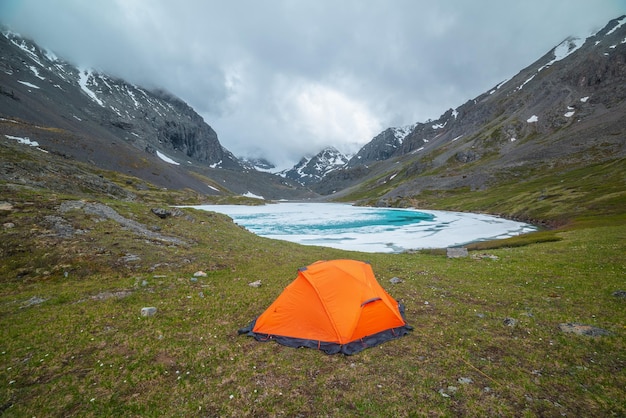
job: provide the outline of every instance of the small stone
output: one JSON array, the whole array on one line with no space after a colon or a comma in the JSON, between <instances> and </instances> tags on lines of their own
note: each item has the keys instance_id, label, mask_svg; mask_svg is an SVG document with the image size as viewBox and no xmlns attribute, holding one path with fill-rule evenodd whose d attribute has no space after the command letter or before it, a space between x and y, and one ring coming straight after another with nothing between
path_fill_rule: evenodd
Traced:
<instances>
[{"instance_id":1,"label":"small stone","mask_svg":"<svg viewBox=\"0 0 626 418\"><path fill-rule=\"evenodd\" d=\"M207 273L203 271L198 271L196 272L195 272L193 276L196 277L207 277Z\"/></svg>"},{"instance_id":2,"label":"small stone","mask_svg":"<svg viewBox=\"0 0 626 418\"><path fill-rule=\"evenodd\" d=\"M459 383L465 385L473 383L473 381L471 378L463 377L462 377L458 379L458 381Z\"/></svg>"},{"instance_id":3,"label":"small stone","mask_svg":"<svg viewBox=\"0 0 626 418\"><path fill-rule=\"evenodd\" d=\"M261 280L257 280L257 281L252 282L248 284L249 286L257 288L261 286Z\"/></svg>"},{"instance_id":4,"label":"small stone","mask_svg":"<svg viewBox=\"0 0 626 418\"><path fill-rule=\"evenodd\" d=\"M37 296L33 296L33 297L23 303L22 307L29 307L34 305L38 305L46 301L47 300Z\"/></svg>"},{"instance_id":5,"label":"small stone","mask_svg":"<svg viewBox=\"0 0 626 418\"><path fill-rule=\"evenodd\" d=\"M197 277L193 277L189 280L194 283L198 282L198 278Z\"/></svg>"},{"instance_id":6,"label":"small stone","mask_svg":"<svg viewBox=\"0 0 626 418\"><path fill-rule=\"evenodd\" d=\"M139 261L142 259L137 255L131 254L132 253L127 253L126 255L120 258L121 263L122 262L127 262L125 263Z\"/></svg>"},{"instance_id":7,"label":"small stone","mask_svg":"<svg viewBox=\"0 0 626 418\"><path fill-rule=\"evenodd\" d=\"M614 292L611 294L615 297L619 298L626 299L626 291L624 290L618 290Z\"/></svg>"},{"instance_id":8,"label":"small stone","mask_svg":"<svg viewBox=\"0 0 626 418\"><path fill-rule=\"evenodd\" d=\"M469 254L467 248L463 247L452 247L446 249L446 253L448 258L459 258L468 257Z\"/></svg>"},{"instance_id":9,"label":"small stone","mask_svg":"<svg viewBox=\"0 0 626 418\"><path fill-rule=\"evenodd\" d=\"M567 333L573 333L579 335L596 337L601 336L612 335L609 331L596 327L588 325L577 323L560 323L559 326L560 330Z\"/></svg>"},{"instance_id":10,"label":"small stone","mask_svg":"<svg viewBox=\"0 0 626 418\"><path fill-rule=\"evenodd\" d=\"M159 217L159 218L164 219L172 215L172 212L166 209L160 208L152 208L151 210L153 214L154 214Z\"/></svg>"},{"instance_id":11,"label":"small stone","mask_svg":"<svg viewBox=\"0 0 626 418\"><path fill-rule=\"evenodd\" d=\"M517 325L518 321L517 319L511 318L505 318L503 322L506 325L510 327L514 327Z\"/></svg>"},{"instance_id":12,"label":"small stone","mask_svg":"<svg viewBox=\"0 0 626 418\"><path fill-rule=\"evenodd\" d=\"M0 210L6 211L10 211L13 209L13 205L8 202L4 201L3 201L1 202L0 203Z\"/></svg>"},{"instance_id":13,"label":"small stone","mask_svg":"<svg viewBox=\"0 0 626 418\"><path fill-rule=\"evenodd\" d=\"M8 222L3 224L3 228L8 229L14 228L15 226L15 224L11 222Z\"/></svg>"},{"instance_id":14,"label":"small stone","mask_svg":"<svg viewBox=\"0 0 626 418\"><path fill-rule=\"evenodd\" d=\"M148 285L148 281L146 280L142 280L141 285L142 287L146 287Z\"/></svg>"},{"instance_id":15,"label":"small stone","mask_svg":"<svg viewBox=\"0 0 626 418\"><path fill-rule=\"evenodd\" d=\"M153 316L156 314L157 310L157 308L155 307L145 307L141 309L141 316L147 317L149 316Z\"/></svg>"},{"instance_id":16,"label":"small stone","mask_svg":"<svg viewBox=\"0 0 626 418\"><path fill-rule=\"evenodd\" d=\"M403 280L397 277L394 277L390 279L389 282L393 284L398 284L403 282Z\"/></svg>"}]
</instances>

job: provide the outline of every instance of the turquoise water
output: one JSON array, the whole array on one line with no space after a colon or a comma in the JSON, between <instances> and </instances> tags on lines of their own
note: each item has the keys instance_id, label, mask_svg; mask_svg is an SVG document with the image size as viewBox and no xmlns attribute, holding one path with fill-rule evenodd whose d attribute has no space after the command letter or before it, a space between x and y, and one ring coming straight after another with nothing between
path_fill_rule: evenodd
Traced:
<instances>
[{"instance_id":1,"label":"turquoise water","mask_svg":"<svg viewBox=\"0 0 626 418\"><path fill-rule=\"evenodd\" d=\"M386 231L393 231L403 226L412 225L425 221L434 221L435 215L415 211L391 209L363 208L355 208L358 210L348 213L337 212L334 206L335 213L328 213L323 211L319 213L311 212L311 216L299 216L295 212L274 214L264 212L245 214L235 214L231 215L235 221L245 227L252 232L266 236L277 235L327 235L331 234L381 232Z\"/></svg>"},{"instance_id":2,"label":"turquoise water","mask_svg":"<svg viewBox=\"0 0 626 418\"><path fill-rule=\"evenodd\" d=\"M359 207L346 204L289 202L257 206L223 205L200 206L196 208L227 214L234 222L261 236L295 242L306 245L315 245L366 252L400 252L412 249L427 248L444 248L450 246L457 246L479 240L505 238L536 229L531 225L482 214L406 209Z\"/></svg>"}]
</instances>

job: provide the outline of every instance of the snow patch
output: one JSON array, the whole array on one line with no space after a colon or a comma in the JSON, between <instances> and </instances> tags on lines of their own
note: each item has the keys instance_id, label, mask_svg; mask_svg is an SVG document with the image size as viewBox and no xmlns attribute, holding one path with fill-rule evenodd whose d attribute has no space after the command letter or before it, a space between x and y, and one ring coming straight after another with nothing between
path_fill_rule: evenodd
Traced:
<instances>
[{"instance_id":1,"label":"snow patch","mask_svg":"<svg viewBox=\"0 0 626 418\"><path fill-rule=\"evenodd\" d=\"M15 140L19 142L18 143L31 146L34 147L39 147L39 143L36 141L29 140L31 139L27 137L19 137L8 135L5 134L4 136L9 139Z\"/></svg>"},{"instance_id":2,"label":"snow patch","mask_svg":"<svg viewBox=\"0 0 626 418\"><path fill-rule=\"evenodd\" d=\"M18 80L18 82L31 88L40 89L38 86L28 82L24 81Z\"/></svg>"},{"instance_id":3,"label":"snow patch","mask_svg":"<svg viewBox=\"0 0 626 418\"><path fill-rule=\"evenodd\" d=\"M555 62L563 59L574 52L581 47L584 43L586 39L578 38L568 38L555 48L554 53L554 59L543 67L542 69L554 63Z\"/></svg>"},{"instance_id":4,"label":"snow patch","mask_svg":"<svg viewBox=\"0 0 626 418\"><path fill-rule=\"evenodd\" d=\"M412 125L408 125L401 127L397 128L393 128L393 130L394 136L399 143L400 144L402 144L405 138L412 132L416 125L417 124L410 124Z\"/></svg>"},{"instance_id":5,"label":"snow patch","mask_svg":"<svg viewBox=\"0 0 626 418\"><path fill-rule=\"evenodd\" d=\"M176 165L180 165L180 164L164 154L159 151L156 151L157 156L164 161L171 164Z\"/></svg>"},{"instance_id":6,"label":"snow patch","mask_svg":"<svg viewBox=\"0 0 626 418\"><path fill-rule=\"evenodd\" d=\"M576 113L573 111L569 111L565 113L564 116L569 118L570 117L571 117Z\"/></svg>"},{"instance_id":7,"label":"snow patch","mask_svg":"<svg viewBox=\"0 0 626 418\"><path fill-rule=\"evenodd\" d=\"M504 84L511 79L507 78L494 87L494 89L490 91L490 95L494 93Z\"/></svg>"},{"instance_id":8,"label":"snow patch","mask_svg":"<svg viewBox=\"0 0 626 418\"><path fill-rule=\"evenodd\" d=\"M534 123L538 122L538 117L536 115L532 115L528 120L527 118L527 122L530 123Z\"/></svg>"},{"instance_id":9,"label":"snow patch","mask_svg":"<svg viewBox=\"0 0 626 418\"><path fill-rule=\"evenodd\" d=\"M82 90L93 100L101 106L105 107L103 102L97 97L95 93L87 87L88 80L92 74L90 70L79 70L79 84Z\"/></svg>"},{"instance_id":10,"label":"snow patch","mask_svg":"<svg viewBox=\"0 0 626 418\"><path fill-rule=\"evenodd\" d=\"M536 74L534 74L523 83L519 86L518 86L517 90L520 90L536 76Z\"/></svg>"},{"instance_id":11,"label":"snow patch","mask_svg":"<svg viewBox=\"0 0 626 418\"><path fill-rule=\"evenodd\" d=\"M534 74L523 83L517 87L516 91L522 90L523 86L530 82L538 73L544 69L549 67L556 62L562 60L580 48L585 43L585 39L581 38L574 38L572 37L565 40L555 48L553 53L554 57L551 61L539 68L535 74Z\"/></svg>"},{"instance_id":12,"label":"snow patch","mask_svg":"<svg viewBox=\"0 0 626 418\"><path fill-rule=\"evenodd\" d=\"M621 19L616 26L609 31L607 32L605 36L607 36L613 33L618 29L625 24L626 24L626 17L625 17Z\"/></svg>"},{"instance_id":13,"label":"snow patch","mask_svg":"<svg viewBox=\"0 0 626 418\"><path fill-rule=\"evenodd\" d=\"M586 96L580 99L580 101L584 103L586 103L588 101L589 97L590 96Z\"/></svg>"},{"instance_id":14,"label":"snow patch","mask_svg":"<svg viewBox=\"0 0 626 418\"><path fill-rule=\"evenodd\" d=\"M33 66L29 66L30 70L34 73L35 76L41 80L45 80L45 77L41 76L37 68Z\"/></svg>"},{"instance_id":15,"label":"snow patch","mask_svg":"<svg viewBox=\"0 0 626 418\"><path fill-rule=\"evenodd\" d=\"M34 61L43 68L43 65L41 61L37 55L34 47L29 47L26 42L27 41L21 40L21 43L19 43L15 40L10 38L10 42L21 49L22 50ZM13 35L19 37L21 35L10 33L7 35ZM8 40L9 36L5 35Z\"/></svg>"},{"instance_id":16,"label":"snow patch","mask_svg":"<svg viewBox=\"0 0 626 418\"><path fill-rule=\"evenodd\" d=\"M264 197L257 195L256 195L251 192L248 192L244 194L241 196L252 198L258 199L265 200Z\"/></svg>"}]
</instances>

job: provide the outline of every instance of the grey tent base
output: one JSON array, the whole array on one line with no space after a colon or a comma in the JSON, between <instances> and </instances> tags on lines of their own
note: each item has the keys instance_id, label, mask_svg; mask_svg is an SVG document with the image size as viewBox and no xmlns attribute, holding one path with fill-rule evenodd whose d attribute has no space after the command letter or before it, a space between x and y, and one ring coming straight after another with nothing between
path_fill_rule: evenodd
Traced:
<instances>
[{"instance_id":1,"label":"grey tent base","mask_svg":"<svg viewBox=\"0 0 626 418\"><path fill-rule=\"evenodd\" d=\"M402 326L385 330L345 344L343 344L291 337L258 333L252 331L256 323L256 318L247 326L239 330L238 333L250 336L261 342L274 341L282 345L295 348L303 347L317 349L329 354L333 354L342 353L346 355L351 355L380 344L406 335L414 328L406 324ZM399 303L399 310L404 320L404 306Z\"/></svg>"}]
</instances>

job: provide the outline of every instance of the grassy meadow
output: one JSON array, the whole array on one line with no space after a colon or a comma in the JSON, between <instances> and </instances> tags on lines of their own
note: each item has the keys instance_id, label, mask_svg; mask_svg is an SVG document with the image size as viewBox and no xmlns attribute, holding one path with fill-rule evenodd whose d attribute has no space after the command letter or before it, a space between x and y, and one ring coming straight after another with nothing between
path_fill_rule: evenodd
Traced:
<instances>
[{"instance_id":1,"label":"grassy meadow","mask_svg":"<svg viewBox=\"0 0 626 418\"><path fill-rule=\"evenodd\" d=\"M626 216L612 206L606 217L599 210L571 216L565 226L515 240L475 248L467 258L451 259L437 251L396 254L368 254L305 246L256 237L221 215L186 208L163 220L150 211L174 203L198 203L192 194L143 189L132 202L86 194L55 193L45 189L0 182L0 220L0 415L8 417L201 416L626 416L626 300L613 294L626 288ZM415 330L409 335L352 356L326 355L313 349L294 349L237 335L237 330L259 315L296 276L297 269L321 259L352 258L370 262L379 282L394 297L405 304L407 321ZM74 209L59 213L61 203L80 199L105 204L121 215L164 237L177 237L178 244L123 228L115 220ZM576 323L600 327L610 334L594 337L562 332L561 323ZM103 174L129 189L131 183L110 173ZM157 307L155 316L141 317L142 307ZM454 207L472 209L459 194ZM59 236L59 225L74 233ZM507 212L506 204L499 202L498 212ZM258 289L247 284L258 280L263 284ZM196 271L205 271L206 277L193 277ZM403 279L402 283L390 284L392 277ZM617 196L607 198L613 206Z\"/></svg>"}]
</instances>

